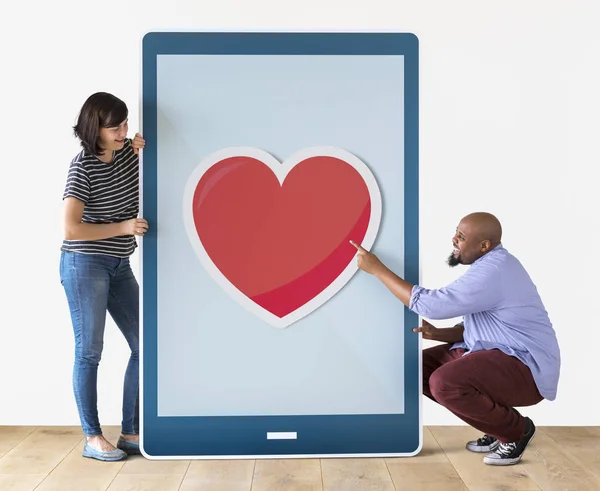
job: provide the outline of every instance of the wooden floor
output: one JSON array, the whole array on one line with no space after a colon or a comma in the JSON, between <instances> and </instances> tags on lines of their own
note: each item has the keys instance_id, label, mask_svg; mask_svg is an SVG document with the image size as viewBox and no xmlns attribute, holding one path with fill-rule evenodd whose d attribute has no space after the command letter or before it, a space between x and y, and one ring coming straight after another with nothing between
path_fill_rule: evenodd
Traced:
<instances>
[{"instance_id":1,"label":"wooden floor","mask_svg":"<svg viewBox=\"0 0 600 491\"><path fill-rule=\"evenodd\" d=\"M418 456L410 458L264 460L195 461L150 461L140 456L130 457L125 462L105 463L81 457L83 438L79 427L0 427L0 490L115 491L153 490L270 491L282 490L323 491L386 491L390 490L475 491L525 491L529 490L600 491L600 427L540 427L519 465L505 467L491 467L483 464L481 456L464 450L465 441L481 435L470 427L460 426L445 427L436 426L424 428L424 448ZM104 433L114 444L120 429L110 426Z\"/></svg>"}]
</instances>

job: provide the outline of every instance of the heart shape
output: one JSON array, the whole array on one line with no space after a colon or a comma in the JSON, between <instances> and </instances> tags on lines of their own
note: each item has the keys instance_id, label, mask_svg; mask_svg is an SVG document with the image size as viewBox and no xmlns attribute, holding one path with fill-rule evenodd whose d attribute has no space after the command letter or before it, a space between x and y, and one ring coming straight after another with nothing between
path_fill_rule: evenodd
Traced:
<instances>
[{"instance_id":1,"label":"heart shape","mask_svg":"<svg viewBox=\"0 0 600 491\"><path fill-rule=\"evenodd\" d=\"M230 147L211 154L202 161L189 177L184 194L183 213L187 234L201 262L210 275L237 301L254 314L275 327L284 328L320 307L343 287L357 270L355 249L348 241L353 240L368 249L373 245L381 220L381 195L374 176L362 161L348 152L334 147L313 147L304 149L281 163L267 152L251 147Z\"/></svg>"}]
</instances>

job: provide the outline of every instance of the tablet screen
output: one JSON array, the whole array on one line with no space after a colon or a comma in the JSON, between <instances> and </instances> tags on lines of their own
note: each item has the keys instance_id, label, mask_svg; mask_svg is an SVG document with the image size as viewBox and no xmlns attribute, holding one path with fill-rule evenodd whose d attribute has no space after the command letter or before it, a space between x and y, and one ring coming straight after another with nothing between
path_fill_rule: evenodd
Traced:
<instances>
[{"instance_id":1,"label":"tablet screen","mask_svg":"<svg viewBox=\"0 0 600 491\"><path fill-rule=\"evenodd\" d=\"M146 144L143 157L143 213L151 226L143 244L143 442L148 457L345 454L402 454L416 451L420 434L418 340L412 329L418 321L377 279L357 269L352 239L376 253L388 267L414 283L418 282L418 227L416 126L416 90L405 82L417 77L413 36L324 35L286 34L153 33L145 37L143 119ZM171 432L201 433L178 451L163 438L168 427ZM382 435L397 425L396 449ZM235 429L250 438L243 445L227 434ZM414 434L407 443L400 437L410 429ZM206 445L207 432L213 432L212 445ZM323 432L322 426L336 428L333 433ZM222 436L222 448L213 444Z\"/></svg>"}]
</instances>

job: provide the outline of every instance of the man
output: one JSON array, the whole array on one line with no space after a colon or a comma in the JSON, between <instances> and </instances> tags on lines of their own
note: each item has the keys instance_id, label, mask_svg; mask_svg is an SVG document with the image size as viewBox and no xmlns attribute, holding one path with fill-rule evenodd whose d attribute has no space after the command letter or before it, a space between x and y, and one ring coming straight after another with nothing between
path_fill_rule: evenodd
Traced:
<instances>
[{"instance_id":1,"label":"man","mask_svg":"<svg viewBox=\"0 0 600 491\"><path fill-rule=\"evenodd\" d=\"M374 255L351 241L358 250L357 258L359 268L375 276L410 309L422 317L433 319L463 318L463 322L452 328L439 329L424 320L421 327L412 330L422 333L424 338L445 343L423 351L423 391L426 396L444 406L465 422L485 433L480 439L467 443L467 449L476 452L485 452L484 463L492 465L509 465L518 463L535 433L535 425L530 418L522 416L514 407L535 405L545 398L553 401L556 397L560 366L560 353L555 333L535 286L520 262L505 249L501 243L502 229L498 219L489 213L472 213L461 220L452 241L454 249L448 260L449 266L470 265L466 273L447 286L439 289L427 289L407 282L392 272Z\"/></svg>"}]
</instances>

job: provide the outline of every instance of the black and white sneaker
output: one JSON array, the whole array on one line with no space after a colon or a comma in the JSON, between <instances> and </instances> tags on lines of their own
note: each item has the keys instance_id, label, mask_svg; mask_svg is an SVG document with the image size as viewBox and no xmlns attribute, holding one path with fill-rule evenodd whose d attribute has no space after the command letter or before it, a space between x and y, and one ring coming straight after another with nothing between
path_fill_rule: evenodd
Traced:
<instances>
[{"instance_id":1,"label":"black and white sneaker","mask_svg":"<svg viewBox=\"0 0 600 491\"><path fill-rule=\"evenodd\" d=\"M469 441L466 445L467 450L478 453L488 453L493 451L497 448L500 443L497 439L486 434L481 438L474 441Z\"/></svg>"},{"instance_id":2,"label":"black and white sneaker","mask_svg":"<svg viewBox=\"0 0 600 491\"><path fill-rule=\"evenodd\" d=\"M535 434L536 428L533 422L530 418L526 418L526 429L524 437L519 441L507 443L501 443L496 450L488 454L484 458L484 463L490 465L511 465L516 464L520 461L525 450L530 441L532 440Z\"/></svg>"}]
</instances>

